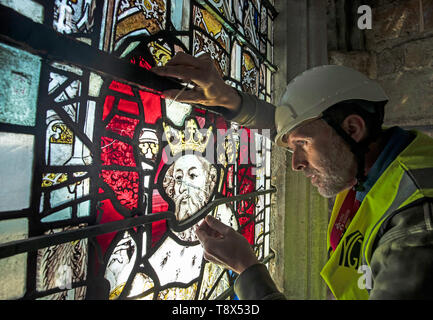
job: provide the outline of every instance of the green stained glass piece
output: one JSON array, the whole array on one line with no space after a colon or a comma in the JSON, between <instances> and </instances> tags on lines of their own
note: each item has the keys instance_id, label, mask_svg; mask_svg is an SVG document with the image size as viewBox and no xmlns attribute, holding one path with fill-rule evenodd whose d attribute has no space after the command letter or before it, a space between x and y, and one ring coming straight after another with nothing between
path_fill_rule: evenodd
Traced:
<instances>
[{"instance_id":1,"label":"green stained glass piece","mask_svg":"<svg viewBox=\"0 0 433 320\"><path fill-rule=\"evenodd\" d=\"M82 202L77 205L77 216L80 217L84 217L89 216L90 212L90 200L88 200L83 202Z\"/></svg>"},{"instance_id":2,"label":"green stained glass piece","mask_svg":"<svg viewBox=\"0 0 433 320\"><path fill-rule=\"evenodd\" d=\"M71 219L72 215L72 211L71 207L67 207L67 208L61 210L57 212L47 216L45 218L41 219L41 222L47 223L48 222L60 221L62 220Z\"/></svg>"},{"instance_id":3,"label":"green stained glass piece","mask_svg":"<svg viewBox=\"0 0 433 320\"><path fill-rule=\"evenodd\" d=\"M41 66L40 58L20 50L1 44L0 45L0 68L2 71L0 74L0 122L28 126L35 126L36 104L38 91L40 66Z\"/></svg>"},{"instance_id":4,"label":"green stained glass piece","mask_svg":"<svg viewBox=\"0 0 433 320\"><path fill-rule=\"evenodd\" d=\"M25 294L26 279L27 253L23 253L2 259L0 259L0 300L11 299L16 299L21 297ZM0 243L6 243L12 241L24 239L28 237L28 219L11 219L11 220L0 221Z\"/></svg>"},{"instance_id":5,"label":"green stained glass piece","mask_svg":"<svg viewBox=\"0 0 433 320\"><path fill-rule=\"evenodd\" d=\"M33 149L34 139L33 135L0 132L0 162L2 165L0 169L0 211L21 210L30 207L30 201L32 174L33 158Z\"/></svg>"},{"instance_id":6,"label":"green stained glass piece","mask_svg":"<svg viewBox=\"0 0 433 320\"><path fill-rule=\"evenodd\" d=\"M189 0L172 0L171 3L171 21L176 30L180 31L183 30L187 30L189 27L189 13L190 15L189 10L190 7Z\"/></svg>"},{"instance_id":7,"label":"green stained glass piece","mask_svg":"<svg viewBox=\"0 0 433 320\"><path fill-rule=\"evenodd\" d=\"M9 7L14 10L38 23L43 23L44 9L42 5L32 0L28 0L24 1L20 0L0 0L0 4Z\"/></svg>"}]
</instances>

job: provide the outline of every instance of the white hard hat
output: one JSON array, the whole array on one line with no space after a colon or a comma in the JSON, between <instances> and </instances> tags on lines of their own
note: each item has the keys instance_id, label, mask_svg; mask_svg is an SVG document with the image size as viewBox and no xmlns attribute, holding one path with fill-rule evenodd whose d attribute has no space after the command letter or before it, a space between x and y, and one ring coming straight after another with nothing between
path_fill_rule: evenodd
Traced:
<instances>
[{"instance_id":1,"label":"white hard hat","mask_svg":"<svg viewBox=\"0 0 433 320\"><path fill-rule=\"evenodd\" d=\"M388 97L380 85L363 74L349 67L333 65L324 65L309 69L294 78L288 85L279 105L276 109L275 116L275 121L277 132L275 140L276 144L283 147L287 146L282 141L283 136L306 121L320 117L323 111L337 103L347 100L359 99L376 102L381 101L387 101Z\"/></svg>"}]
</instances>

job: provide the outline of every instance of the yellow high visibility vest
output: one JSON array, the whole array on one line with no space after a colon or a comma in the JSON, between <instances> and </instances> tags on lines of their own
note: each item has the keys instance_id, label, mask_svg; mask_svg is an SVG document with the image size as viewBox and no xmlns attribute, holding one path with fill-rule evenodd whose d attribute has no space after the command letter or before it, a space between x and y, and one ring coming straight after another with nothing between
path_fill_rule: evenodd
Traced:
<instances>
[{"instance_id":1,"label":"yellow high visibility vest","mask_svg":"<svg viewBox=\"0 0 433 320\"><path fill-rule=\"evenodd\" d=\"M433 139L419 132L412 132L417 135L412 142L407 146L387 168L379 178L363 200L355 216L349 225L338 245L321 271L321 275L337 299L369 299L368 286L365 281L369 279L363 272L369 272L370 264L374 242L382 223L398 210L420 199L427 197L433 197ZM328 228L327 242L330 248L330 235L341 206L349 190L347 190L337 195Z\"/></svg>"}]
</instances>

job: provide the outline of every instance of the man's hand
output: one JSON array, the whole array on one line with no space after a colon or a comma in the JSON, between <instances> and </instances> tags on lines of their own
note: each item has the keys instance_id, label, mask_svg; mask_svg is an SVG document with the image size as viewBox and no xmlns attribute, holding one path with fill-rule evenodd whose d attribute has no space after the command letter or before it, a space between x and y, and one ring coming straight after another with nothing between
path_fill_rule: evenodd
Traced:
<instances>
[{"instance_id":1,"label":"man's hand","mask_svg":"<svg viewBox=\"0 0 433 320\"><path fill-rule=\"evenodd\" d=\"M204 258L209 261L224 267L230 269L239 274L249 267L259 262L251 246L245 238L239 233L211 216L207 216L201 225L196 230L196 234L204 249Z\"/></svg>"},{"instance_id":2,"label":"man's hand","mask_svg":"<svg viewBox=\"0 0 433 320\"><path fill-rule=\"evenodd\" d=\"M179 95L176 99L181 102L200 104L206 106L220 106L235 112L240 107L241 99L239 95L234 88L225 83L215 66L214 62L207 53L197 58L182 52L178 52L164 67L155 67L150 70L161 76L173 77L181 80L186 83L192 82L195 85L194 89L186 90ZM168 90L163 92L164 96L169 99L174 99L178 94L180 90Z\"/></svg>"}]
</instances>

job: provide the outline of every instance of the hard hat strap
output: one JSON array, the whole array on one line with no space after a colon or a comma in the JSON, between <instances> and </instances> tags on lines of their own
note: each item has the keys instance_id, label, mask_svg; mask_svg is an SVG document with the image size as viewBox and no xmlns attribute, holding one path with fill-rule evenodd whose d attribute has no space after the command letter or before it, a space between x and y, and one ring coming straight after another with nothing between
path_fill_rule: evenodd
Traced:
<instances>
[{"instance_id":1,"label":"hard hat strap","mask_svg":"<svg viewBox=\"0 0 433 320\"><path fill-rule=\"evenodd\" d=\"M357 177L357 184L355 187L355 191L363 191L364 189L363 184L366 180L365 169L365 156L369 149L368 145L370 140L365 140L360 142L356 142L346 131L325 112L321 118L329 124L343 139L349 146L351 151L354 155L358 165L356 179Z\"/></svg>"}]
</instances>

